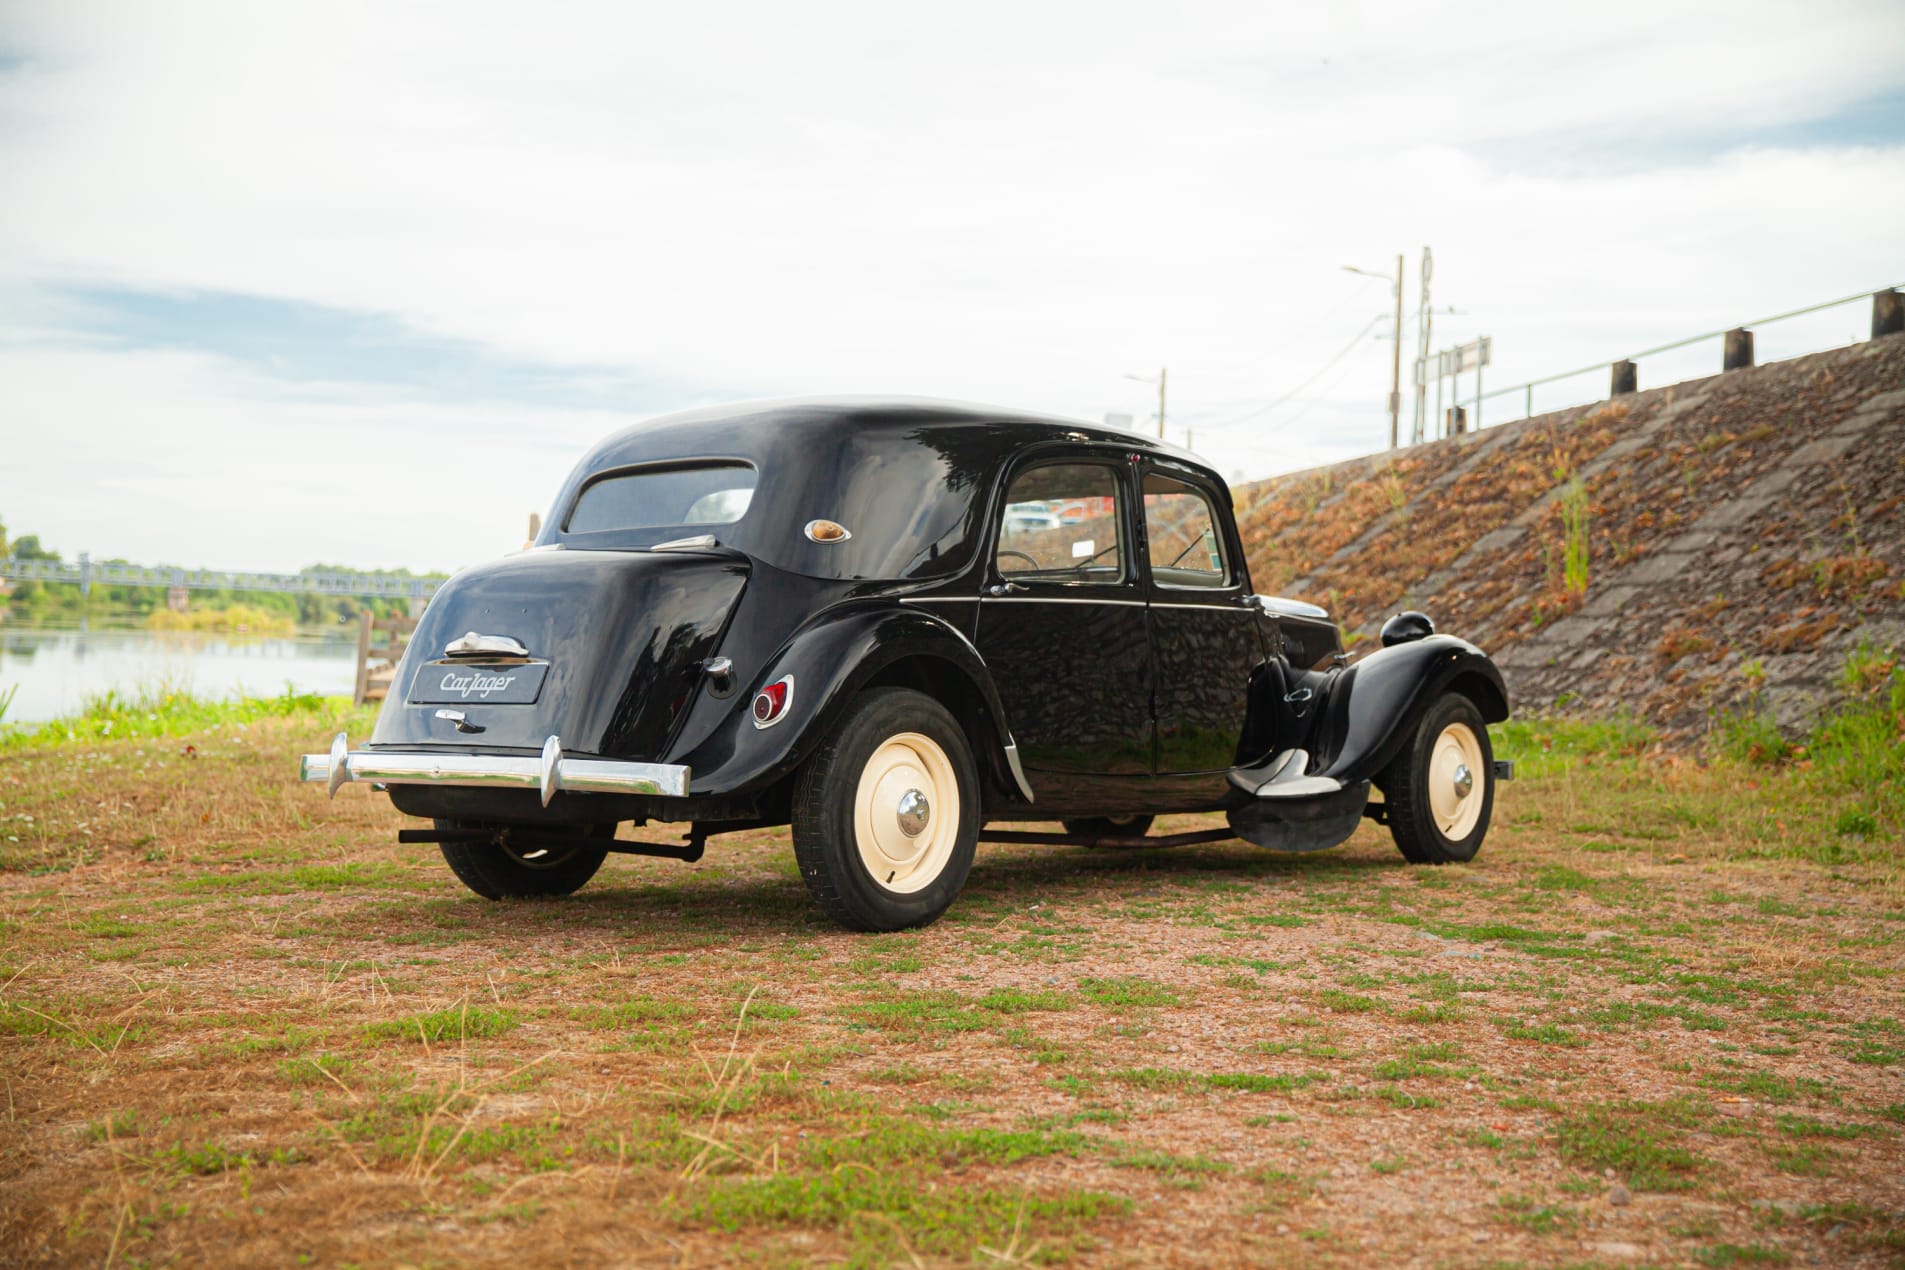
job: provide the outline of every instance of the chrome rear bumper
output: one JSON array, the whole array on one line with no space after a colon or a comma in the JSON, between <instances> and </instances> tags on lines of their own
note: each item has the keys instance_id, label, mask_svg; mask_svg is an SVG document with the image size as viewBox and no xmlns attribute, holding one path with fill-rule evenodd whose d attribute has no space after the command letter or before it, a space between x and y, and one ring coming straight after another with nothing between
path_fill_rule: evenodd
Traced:
<instances>
[{"instance_id":1,"label":"chrome rear bumper","mask_svg":"<svg viewBox=\"0 0 1905 1270\"><path fill-rule=\"evenodd\" d=\"M347 781L368 781L383 784L419 784L537 790L545 807L560 790L687 797L692 773L687 766L663 764L563 757L559 737L549 736L538 758L411 751L350 751L345 733L338 733L328 754L306 754L300 760L300 781L326 783L332 796Z\"/></svg>"}]
</instances>

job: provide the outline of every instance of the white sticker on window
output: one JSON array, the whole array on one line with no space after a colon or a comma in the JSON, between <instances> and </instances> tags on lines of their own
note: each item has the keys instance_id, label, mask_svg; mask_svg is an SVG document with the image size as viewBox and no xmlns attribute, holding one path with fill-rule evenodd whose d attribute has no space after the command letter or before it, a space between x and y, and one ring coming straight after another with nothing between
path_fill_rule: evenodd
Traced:
<instances>
[{"instance_id":1,"label":"white sticker on window","mask_svg":"<svg viewBox=\"0 0 1905 1270\"><path fill-rule=\"evenodd\" d=\"M1074 541L1071 546L1071 554L1074 559L1089 558L1094 555L1095 542L1092 538Z\"/></svg>"}]
</instances>

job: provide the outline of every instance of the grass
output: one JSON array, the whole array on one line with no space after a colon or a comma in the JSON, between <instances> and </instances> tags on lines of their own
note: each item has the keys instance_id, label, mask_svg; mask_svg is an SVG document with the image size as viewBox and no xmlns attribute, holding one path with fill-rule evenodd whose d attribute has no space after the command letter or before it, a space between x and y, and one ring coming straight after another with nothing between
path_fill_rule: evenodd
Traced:
<instances>
[{"instance_id":1,"label":"grass","mask_svg":"<svg viewBox=\"0 0 1905 1270\"><path fill-rule=\"evenodd\" d=\"M1633 1103L1588 1105L1563 1120L1555 1130L1561 1159L1577 1166L1598 1170L1611 1170L1636 1191L1673 1191L1691 1189L1705 1162L1696 1152L1678 1143L1678 1134L1697 1116L1687 1104Z\"/></svg>"},{"instance_id":2,"label":"grass","mask_svg":"<svg viewBox=\"0 0 1905 1270\"><path fill-rule=\"evenodd\" d=\"M491 1009L466 1005L391 1019L371 1024L364 1029L367 1036L374 1039L431 1044L500 1037L515 1029L520 1022L518 1012L510 1009Z\"/></svg>"},{"instance_id":3,"label":"grass","mask_svg":"<svg viewBox=\"0 0 1905 1270\"><path fill-rule=\"evenodd\" d=\"M1589 529L1591 510L1588 490L1579 476L1571 476L1561 485L1558 503L1563 529L1563 585L1568 594L1577 596L1586 594L1589 583L1590 552Z\"/></svg>"},{"instance_id":4,"label":"grass","mask_svg":"<svg viewBox=\"0 0 1905 1270\"><path fill-rule=\"evenodd\" d=\"M288 781L292 755L319 746L338 719L293 705L285 714L168 737L51 740L9 749L0 772L0 1170L15 1181L0 1239L64 1261L182 1264L210 1245L238 1260L278 1260L292 1244L326 1262L521 1259L602 1241L696 1262L897 1264L1145 1261L1192 1245L1216 1260L1471 1264L1478 1236L1525 1241L1513 1257L1569 1260L1613 1184L1670 1195L1623 1211L1633 1241L1711 1258L1795 1255L1795 1236L1846 1222L1845 1247L1879 1251L1905 1109L1894 1087L1905 1012L1894 963L1905 916L1887 795L1852 789L1840 760L1661 762L1632 725L1521 722L1500 730L1498 750L1523 764L1481 858L1434 871L1407 867L1375 826L1329 854L1285 858L1239 844L1133 854L986 847L952 921L865 939L816 921L780 830L722 836L699 864L619 858L569 901L490 904L461 892L432 852L393 843L402 819L368 788L332 800ZM1853 1207L1828 1220L1753 1205L1823 1186ZM1418 1212L1411 1197L1451 1176L1475 1191L1470 1207ZM1834 815L1848 808L1872 816L1876 832L1838 834Z\"/></svg>"},{"instance_id":5,"label":"grass","mask_svg":"<svg viewBox=\"0 0 1905 1270\"><path fill-rule=\"evenodd\" d=\"M759 1227L819 1228L837 1234L845 1244L847 1265L884 1266L909 1254L968 1258L989 1247L996 1252L1028 1238L1043 1244L1071 1235L1085 1224L1125 1212L1129 1201L1084 1189L1043 1196L1001 1188L948 1186L927 1190L903 1180L856 1172L722 1180L674 1202L674 1215L680 1223L733 1233Z\"/></svg>"},{"instance_id":6,"label":"grass","mask_svg":"<svg viewBox=\"0 0 1905 1270\"><path fill-rule=\"evenodd\" d=\"M246 726L265 720L337 717L352 709L348 700L298 692L289 687L275 697L240 695L230 699L206 698L177 685L161 682L126 691L114 689L88 696L77 713L42 723L0 726L0 750L19 750L94 742L181 736Z\"/></svg>"}]
</instances>

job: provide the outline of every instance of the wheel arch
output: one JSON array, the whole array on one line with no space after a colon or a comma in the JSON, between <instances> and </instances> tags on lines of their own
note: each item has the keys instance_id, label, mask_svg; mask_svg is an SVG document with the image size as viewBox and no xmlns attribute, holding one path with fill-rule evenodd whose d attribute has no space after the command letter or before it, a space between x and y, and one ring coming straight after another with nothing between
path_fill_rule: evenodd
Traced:
<instances>
[{"instance_id":1,"label":"wheel arch","mask_svg":"<svg viewBox=\"0 0 1905 1270\"><path fill-rule=\"evenodd\" d=\"M1505 721L1511 715L1507 693L1498 671L1492 677L1472 668L1458 673L1445 686L1447 691L1455 692L1467 697L1474 703L1486 724L1493 724Z\"/></svg>"},{"instance_id":2,"label":"wheel arch","mask_svg":"<svg viewBox=\"0 0 1905 1270\"><path fill-rule=\"evenodd\" d=\"M1502 722L1510 713L1509 696L1498 667L1481 650L1461 639L1439 635L1377 651L1333 677L1327 693L1322 743L1319 747L1320 773L1346 781L1373 779L1413 735L1424 712L1446 692L1456 692L1472 701L1486 724Z\"/></svg>"},{"instance_id":3,"label":"wheel arch","mask_svg":"<svg viewBox=\"0 0 1905 1270\"><path fill-rule=\"evenodd\" d=\"M989 668L966 637L939 616L910 608L880 605L825 613L796 632L770 660L758 679L763 685L790 673L796 680L795 702L785 723L758 730L740 710L724 729L690 756L696 793L753 792L782 784L820 744L855 697L869 687L905 686L935 698L955 716L967 738L987 792L1015 801L1028 800L1013 768L1012 738Z\"/></svg>"},{"instance_id":4,"label":"wheel arch","mask_svg":"<svg viewBox=\"0 0 1905 1270\"><path fill-rule=\"evenodd\" d=\"M983 800L988 806L999 800L1025 800L1007 755L1012 741L996 701L996 693L989 694L970 669L938 653L916 652L898 657L873 672L857 691L883 687L906 687L935 699L951 713L964 733L984 785Z\"/></svg>"}]
</instances>

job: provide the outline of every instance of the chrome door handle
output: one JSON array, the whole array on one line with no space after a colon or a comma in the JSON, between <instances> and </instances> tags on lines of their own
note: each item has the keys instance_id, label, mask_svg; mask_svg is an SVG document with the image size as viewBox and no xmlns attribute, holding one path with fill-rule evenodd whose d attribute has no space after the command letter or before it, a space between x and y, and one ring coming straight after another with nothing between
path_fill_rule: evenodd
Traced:
<instances>
[{"instance_id":1,"label":"chrome door handle","mask_svg":"<svg viewBox=\"0 0 1905 1270\"><path fill-rule=\"evenodd\" d=\"M1009 581L1005 581L993 585L987 588L987 594L993 596L1002 596L1025 591L1027 588L1021 584Z\"/></svg>"}]
</instances>

